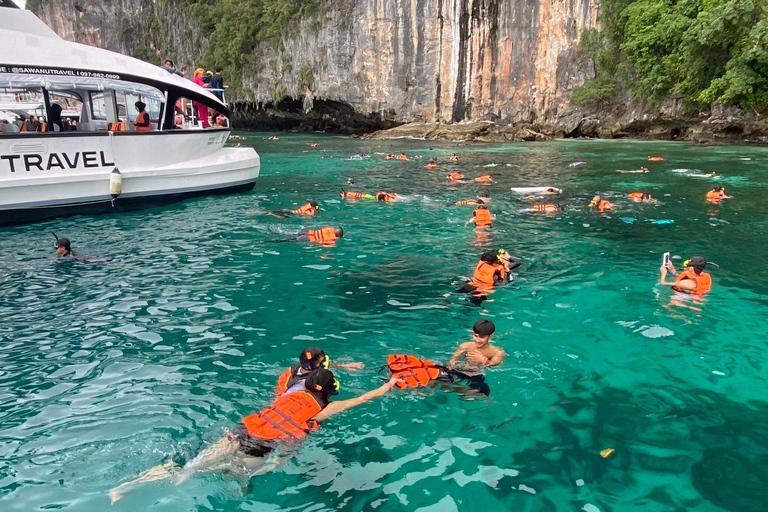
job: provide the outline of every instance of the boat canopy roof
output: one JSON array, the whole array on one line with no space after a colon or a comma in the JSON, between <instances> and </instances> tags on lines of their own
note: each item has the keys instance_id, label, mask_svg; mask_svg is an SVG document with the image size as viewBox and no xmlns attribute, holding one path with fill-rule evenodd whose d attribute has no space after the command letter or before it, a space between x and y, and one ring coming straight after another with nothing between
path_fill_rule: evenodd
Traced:
<instances>
[{"instance_id":1,"label":"boat canopy roof","mask_svg":"<svg viewBox=\"0 0 768 512\"><path fill-rule=\"evenodd\" d=\"M0 41L4 42L0 47L0 87L43 87L51 89L66 89L75 88L99 90L112 89L138 93L145 96L158 97L157 90L161 91L160 100L164 91L172 92L174 97L182 96L200 101L222 112L228 113L228 109L217 97L191 81L144 61L106 50L64 40L28 10L3 8L0 17Z\"/></svg>"}]
</instances>

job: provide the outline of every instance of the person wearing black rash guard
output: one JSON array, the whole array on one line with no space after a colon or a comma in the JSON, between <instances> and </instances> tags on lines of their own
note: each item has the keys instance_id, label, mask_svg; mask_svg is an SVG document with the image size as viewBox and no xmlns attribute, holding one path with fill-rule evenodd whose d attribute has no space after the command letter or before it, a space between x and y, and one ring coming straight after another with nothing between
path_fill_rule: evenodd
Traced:
<instances>
[{"instance_id":1,"label":"person wearing black rash guard","mask_svg":"<svg viewBox=\"0 0 768 512\"><path fill-rule=\"evenodd\" d=\"M63 260L67 260L76 261L84 263L105 263L109 261L107 258L92 258L75 253L71 248L71 243L69 239L65 238L60 238L53 232L56 241L54 246L57 254L59 254Z\"/></svg>"}]
</instances>

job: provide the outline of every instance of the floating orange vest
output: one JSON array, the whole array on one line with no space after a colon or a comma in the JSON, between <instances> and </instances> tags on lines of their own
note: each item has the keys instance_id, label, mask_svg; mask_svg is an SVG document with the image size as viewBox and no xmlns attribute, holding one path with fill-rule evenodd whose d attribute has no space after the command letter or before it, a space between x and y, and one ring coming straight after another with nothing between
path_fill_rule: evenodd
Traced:
<instances>
[{"instance_id":1,"label":"floating orange vest","mask_svg":"<svg viewBox=\"0 0 768 512\"><path fill-rule=\"evenodd\" d=\"M501 267L484 261L480 261L474 271L471 284L479 288L484 288L493 287L495 284L495 276L499 273L502 277L504 273L503 268L498 268Z\"/></svg>"},{"instance_id":2,"label":"floating orange vest","mask_svg":"<svg viewBox=\"0 0 768 512\"><path fill-rule=\"evenodd\" d=\"M387 358L387 366L393 377L398 377L401 379L396 384L399 388L418 387L425 386L431 381L440 377L444 368L430 361L421 359L411 355L389 355Z\"/></svg>"},{"instance_id":3,"label":"floating orange vest","mask_svg":"<svg viewBox=\"0 0 768 512\"><path fill-rule=\"evenodd\" d=\"M531 209L534 211L538 212L553 213L558 211L558 206L554 204L534 204Z\"/></svg>"},{"instance_id":4,"label":"floating orange vest","mask_svg":"<svg viewBox=\"0 0 768 512\"><path fill-rule=\"evenodd\" d=\"M251 436L266 440L283 439L300 439L317 426L309 423L311 419L324 408L309 391L297 391L289 394L280 396L271 406L244 418L242 422Z\"/></svg>"},{"instance_id":5,"label":"floating orange vest","mask_svg":"<svg viewBox=\"0 0 768 512\"><path fill-rule=\"evenodd\" d=\"M311 216L315 214L317 210L310 204L308 203L295 210L291 210L291 213L299 215L306 215Z\"/></svg>"},{"instance_id":6,"label":"floating orange vest","mask_svg":"<svg viewBox=\"0 0 768 512\"><path fill-rule=\"evenodd\" d=\"M482 208L477 208L473 213L474 218L476 226L483 226L492 224L493 219L491 213L488 209Z\"/></svg>"},{"instance_id":7,"label":"floating orange vest","mask_svg":"<svg viewBox=\"0 0 768 512\"><path fill-rule=\"evenodd\" d=\"M712 282L711 275L707 273L703 272L697 275L691 271L686 270L677 275L675 280L675 284L683 280L688 279L695 281L696 286L693 290L687 293L694 295L702 295L710 291ZM674 291L685 292L683 289L673 286Z\"/></svg>"},{"instance_id":8,"label":"floating orange vest","mask_svg":"<svg viewBox=\"0 0 768 512\"><path fill-rule=\"evenodd\" d=\"M125 131L125 122L123 121L119 121L117 122L108 124L108 131L114 131L112 132L121 131Z\"/></svg>"},{"instance_id":9,"label":"floating orange vest","mask_svg":"<svg viewBox=\"0 0 768 512\"><path fill-rule=\"evenodd\" d=\"M326 227L319 230L309 230L308 235L311 242L315 242L326 243L332 242L338 239L335 233L335 228L331 227Z\"/></svg>"},{"instance_id":10,"label":"floating orange vest","mask_svg":"<svg viewBox=\"0 0 768 512\"><path fill-rule=\"evenodd\" d=\"M151 131L152 129L150 122L149 114L145 111L141 111L138 115L135 122L135 127L136 131ZM148 126L137 126L138 123L146 123Z\"/></svg>"},{"instance_id":11,"label":"floating orange vest","mask_svg":"<svg viewBox=\"0 0 768 512\"><path fill-rule=\"evenodd\" d=\"M485 175L475 178L475 181L478 182L492 182L493 180L492 176L490 175Z\"/></svg>"}]
</instances>

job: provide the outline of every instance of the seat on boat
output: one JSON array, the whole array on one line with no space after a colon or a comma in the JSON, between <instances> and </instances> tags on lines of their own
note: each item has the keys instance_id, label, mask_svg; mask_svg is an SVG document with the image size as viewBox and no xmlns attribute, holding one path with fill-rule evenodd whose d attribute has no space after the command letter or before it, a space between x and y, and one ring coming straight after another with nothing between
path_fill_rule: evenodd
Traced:
<instances>
[{"instance_id":1,"label":"seat on boat","mask_svg":"<svg viewBox=\"0 0 768 512\"><path fill-rule=\"evenodd\" d=\"M20 132L20 128L14 123L2 123L4 124L0 125L2 128L2 133L16 133Z\"/></svg>"}]
</instances>

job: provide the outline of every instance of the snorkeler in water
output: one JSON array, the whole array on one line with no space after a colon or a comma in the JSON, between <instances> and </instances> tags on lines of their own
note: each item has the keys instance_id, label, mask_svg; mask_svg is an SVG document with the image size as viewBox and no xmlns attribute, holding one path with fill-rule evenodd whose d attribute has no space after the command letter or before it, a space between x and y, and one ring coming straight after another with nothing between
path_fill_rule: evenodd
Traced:
<instances>
[{"instance_id":1,"label":"snorkeler in water","mask_svg":"<svg viewBox=\"0 0 768 512\"><path fill-rule=\"evenodd\" d=\"M319 212L320 208L319 204L315 201L311 201L303 205L297 209L291 210L274 211L268 212L272 215L282 217L286 217L294 215L305 216L313 216Z\"/></svg>"},{"instance_id":2,"label":"snorkeler in water","mask_svg":"<svg viewBox=\"0 0 768 512\"><path fill-rule=\"evenodd\" d=\"M108 263L110 260L106 258L95 258L81 255L73 251L71 247L71 241L66 238L60 238L53 232L56 241L54 246L56 253L60 255L62 260L76 261L83 263Z\"/></svg>"},{"instance_id":3,"label":"snorkeler in water","mask_svg":"<svg viewBox=\"0 0 768 512\"><path fill-rule=\"evenodd\" d=\"M319 368L329 369L334 368L338 368L350 370L356 370L363 369L365 365L359 362L346 363L332 362L326 355L323 349L311 346L303 349L299 357L299 363L285 370L280 376L278 380L276 393L278 397L287 391L297 383L302 380L306 379L311 372Z\"/></svg>"},{"instance_id":4,"label":"snorkeler in water","mask_svg":"<svg viewBox=\"0 0 768 512\"><path fill-rule=\"evenodd\" d=\"M272 469L266 465L268 455L276 449L289 447L296 444L324 421L337 414L358 406L387 393L400 381L395 376L378 388L351 399L331 403L331 397L338 393L339 384L332 372L323 368L318 368L296 383L264 409L243 418L239 426L204 450L181 468L172 461L147 470L135 479L120 485L109 492L111 503L120 500L129 489L139 484L168 479L179 485L198 472L224 470L252 475Z\"/></svg>"}]
</instances>

